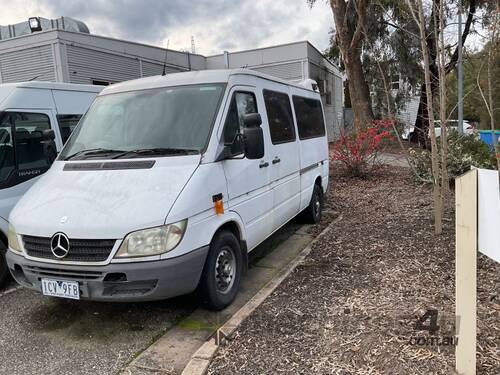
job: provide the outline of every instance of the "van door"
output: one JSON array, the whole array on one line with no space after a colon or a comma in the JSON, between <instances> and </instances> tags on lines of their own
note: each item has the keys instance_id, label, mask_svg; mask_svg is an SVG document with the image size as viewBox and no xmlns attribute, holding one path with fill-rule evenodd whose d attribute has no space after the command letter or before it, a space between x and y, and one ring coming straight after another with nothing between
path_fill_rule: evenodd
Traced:
<instances>
[{"instance_id":1,"label":"van door","mask_svg":"<svg viewBox=\"0 0 500 375\"><path fill-rule=\"evenodd\" d=\"M251 160L237 156L222 162L227 182L228 196L228 207L239 214L245 226L247 237L247 246L249 251L271 234L273 217L272 213L273 199L270 184L270 163L269 156L270 142L268 130L263 122L262 127L264 135L264 158L259 160ZM228 145L232 143L238 133L242 133L243 125L243 114L260 112L263 104L253 88L245 86L233 88L229 96L222 137L224 144Z\"/></svg>"},{"instance_id":2,"label":"van door","mask_svg":"<svg viewBox=\"0 0 500 375\"><path fill-rule=\"evenodd\" d=\"M270 152L271 168L270 174L272 183L274 215L273 225L275 231L299 213L300 205L300 174L299 169L300 161L299 150L290 100L288 93L286 92L273 91L264 89L263 94L271 142Z\"/></svg>"},{"instance_id":3,"label":"van door","mask_svg":"<svg viewBox=\"0 0 500 375\"><path fill-rule=\"evenodd\" d=\"M9 109L0 113L0 189L2 193L0 197L0 215L6 219L10 211L17 201L34 182L35 178L47 171L57 155L57 150L53 142L42 139L42 131L51 129L53 123L53 116L51 111Z\"/></svg>"}]
</instances>

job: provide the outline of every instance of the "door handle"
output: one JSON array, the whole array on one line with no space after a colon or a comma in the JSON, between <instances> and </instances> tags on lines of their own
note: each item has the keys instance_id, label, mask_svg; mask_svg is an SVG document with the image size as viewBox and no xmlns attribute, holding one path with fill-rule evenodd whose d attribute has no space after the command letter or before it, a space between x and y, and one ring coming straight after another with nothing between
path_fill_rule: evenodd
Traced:
<instances>
[{"instance_id":1,"label":"door handle","mask_svg":"<svg viewBox=\"0 0 500 375\"><path fill-rule=\"evenodd\" d=\"M259 168L264 168L269 166L269 163L267 162L262 162L259 164Z\"/></svg>"},{"instance_id":2,"label":"door handle","mask_svg":"<svg viewBox=\"0 0 500 375\"><path fill-rule=\"evenodd\" d=\"M281 158L275 157L272 162L272 164L276 164L280 162L281 160L279 159Z\"/></svg>"}]
</instances>

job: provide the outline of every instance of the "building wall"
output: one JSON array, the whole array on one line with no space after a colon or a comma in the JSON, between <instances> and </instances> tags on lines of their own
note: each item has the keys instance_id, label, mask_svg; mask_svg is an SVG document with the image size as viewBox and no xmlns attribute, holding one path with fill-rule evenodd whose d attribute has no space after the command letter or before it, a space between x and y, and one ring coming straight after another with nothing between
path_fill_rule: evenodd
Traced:
<instances>
[{"instance_id":1,"label":"building wall","mask_svg":"<svg viewBox=\"0 0 500 375\"><path fill-rule=\"evenodd\" d=\"M342 76L336 67L323 57L321 53L306 41L206 57L199 55L176 51L84 33L79 33L61 30L51 30L0 41L0 83L26 81L32 79L83 84L91 84L95 81L99 81L112 83L161 74L166 63L166 74L191 70L235 68L248 68L283 79L296 82L309 78L316 80L320 86L329 141L337 137L343 123L343 93Z\"/></svg>"},{"instance_id":2,"label":"building wall","mask_svg":"<svg viewBox=\"0 0 500 375\"><path fill-rule=\"evenodd\" d=\"M402 109L397 112L396 118L402 123L408 126L414 126L417 117L418 109L420 101L420 96L416 95L409 98Z\"/></svg>"},{"instance_id":3,"label":"building wall","mask_svg":"<svg viewBox=\"0 0 500 375\"><path fill-rule=\"evenodd\" d=\"M276 64L263 66L258 66L250 67L250 69L264 73L273 76L287 80L295 81L304 79L303 70L303 64L300 60L296 62L292 62L280 64Z\"/></svg>"},{"instance_id":4,"label":"building wall","mask_svg":"<svg viewBox=\"0 0 500 375\"><path fill-rule=\"evenodd\" d=\"M321 94L325 115L325 119L329 142L338 138L340 132L343 127L343 91L342 76L333 71L326 65L318 65L314 60L309 62L309 77L317 82L318 82Z\"/></svg>"},{"instance_id":5,"label":"building wall","mask_svg":"<svg viewBox=\"0 0 500 375\"><path fill-rule=\"evenodd\" d=\"M48 81L55 81L54 58L51 44L46 45L38 46L4 53L0 54L0 72L1 82L16 82L33 80Z\"/></svg>"},{"instance_id":6,"label":"building wall","mask_svg":"<svg viewBox=\"0 0 500 375\"><path fill-rule=\"evenodd\" d=\"M68 45L66 48L67 54L67 64L69 71L69 79L71 83L86 84L92 84L92 80L97 80L113 82L117 82L129 80L141 77L139 60L132 58L94 50L95 49L85 48Z\"/></svg>"}]
</instances>

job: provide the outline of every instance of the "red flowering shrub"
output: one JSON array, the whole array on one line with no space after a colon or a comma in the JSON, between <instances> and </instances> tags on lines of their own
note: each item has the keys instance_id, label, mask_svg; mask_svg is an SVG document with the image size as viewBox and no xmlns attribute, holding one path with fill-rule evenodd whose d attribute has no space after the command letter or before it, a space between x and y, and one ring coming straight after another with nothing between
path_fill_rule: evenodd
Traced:
<instances>
[{"instance_id":1,"label":"red flowering shrub","mask_svg":"<svg viewBox=\"0 0 500 375\"><path fill-rule=\"evenodd\" d=\"M360 131L347 134L345 132L341 132L339 140L334 144L333 151L333 160L340 162L344 167L347 173L352 176L359 177L364 177L372 172L379 165L378 160L378 155L383 146L383 141L392 138L391 131L394 120L375 120L372 124Z\"/></svg>"}]
</instances>

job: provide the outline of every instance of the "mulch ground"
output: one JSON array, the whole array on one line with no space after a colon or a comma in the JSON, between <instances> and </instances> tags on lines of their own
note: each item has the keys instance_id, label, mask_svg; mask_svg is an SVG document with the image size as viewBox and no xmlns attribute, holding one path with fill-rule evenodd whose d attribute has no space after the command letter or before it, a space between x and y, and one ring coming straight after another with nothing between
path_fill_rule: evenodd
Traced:
<instances>
[{"instance_id":1,"label":"mulch ground","mask_svg":"<svg viewBox=\"0 0 500 375\"><path fill-rule=\"evenodd\" d=\"M331 230L316 243L306 262L297 268L277 289L240 327L231 341L219 351L209 369L209 374L454 374L454 345L446 345L447 338L454 337L454 223L453 201L449 205L445 219L444 233L440 236L433 235L431 196L428 187L415 185L406 168L385 168L376 176L366 180L352 179L333 173L327 200L330 209L340 213L341 217ZM498 374L500 370L500 266L484 256L478 258L478 374ZM439 330L433 334L415 329L416 322L429 309L437 310Z\"/></svg>"}]
</instances>

